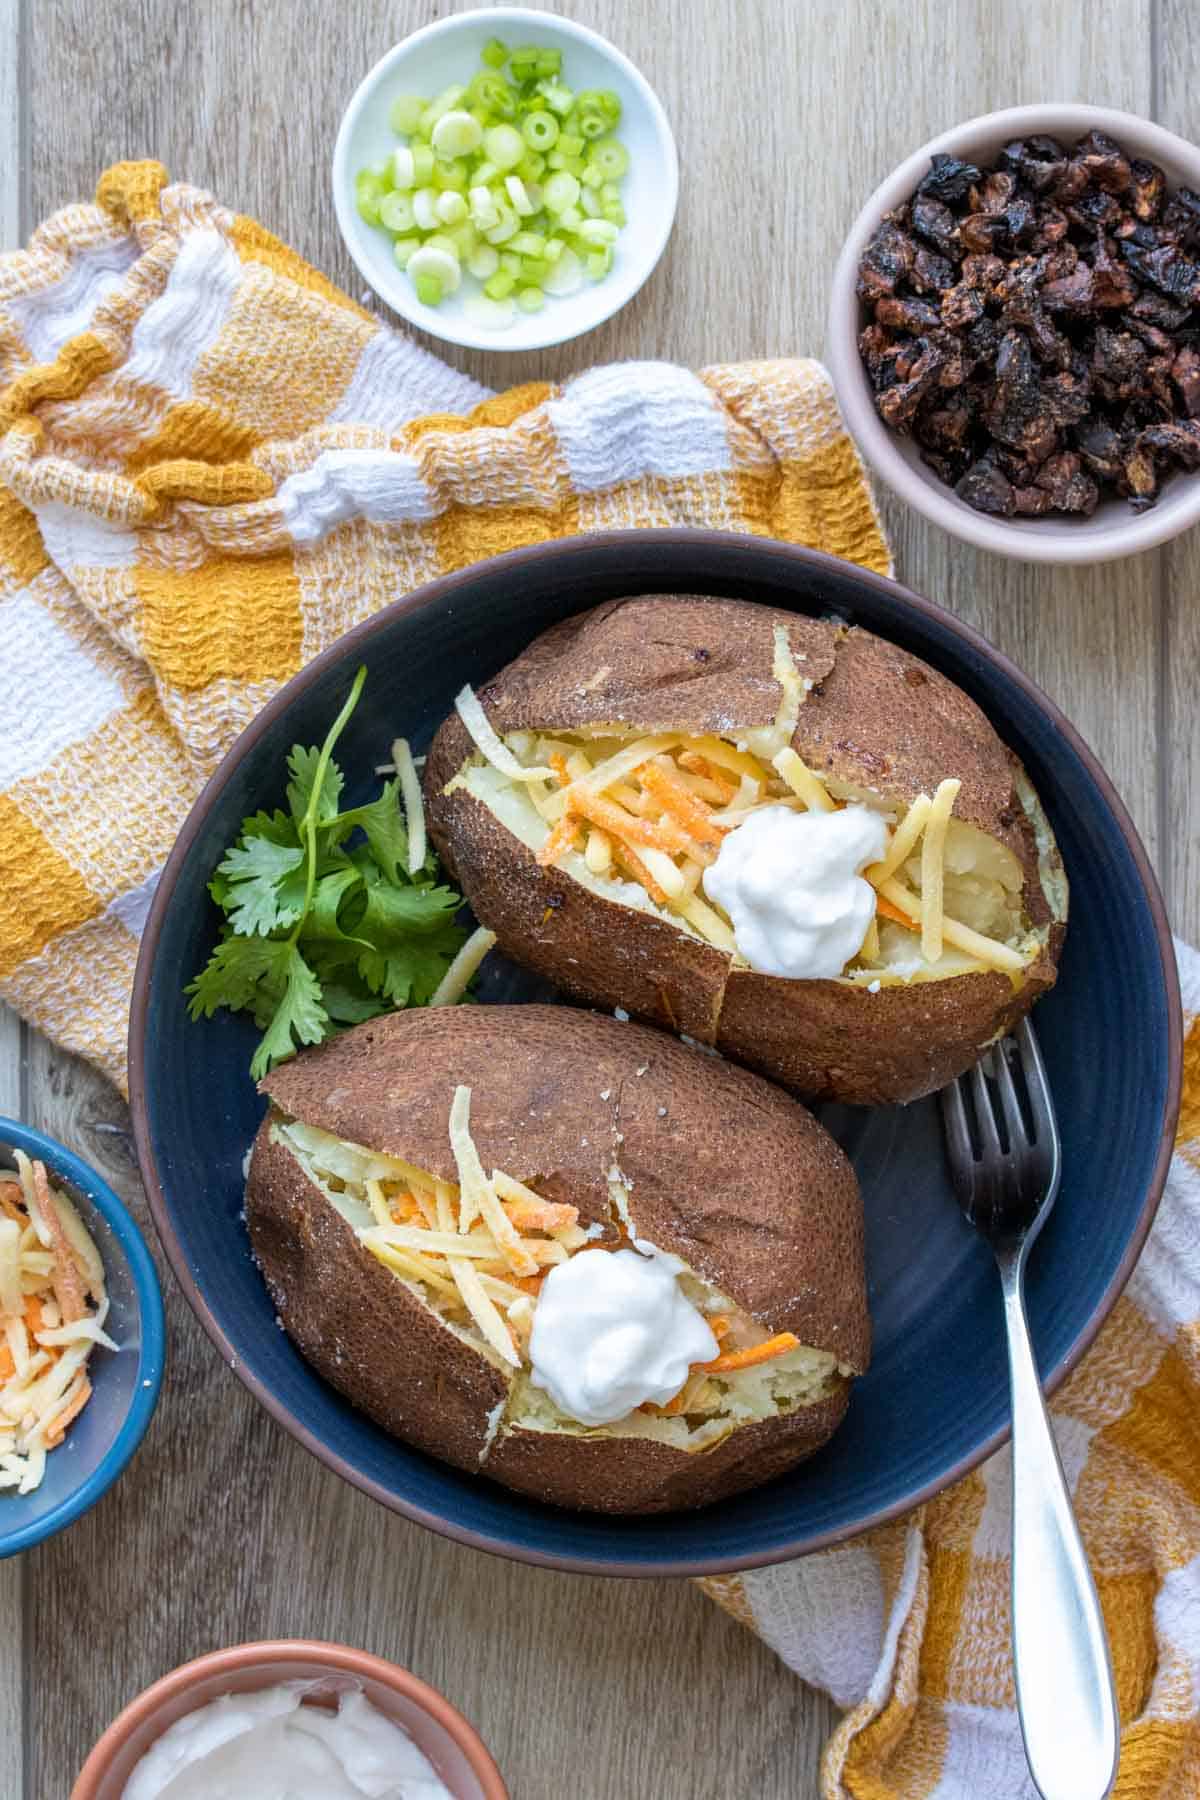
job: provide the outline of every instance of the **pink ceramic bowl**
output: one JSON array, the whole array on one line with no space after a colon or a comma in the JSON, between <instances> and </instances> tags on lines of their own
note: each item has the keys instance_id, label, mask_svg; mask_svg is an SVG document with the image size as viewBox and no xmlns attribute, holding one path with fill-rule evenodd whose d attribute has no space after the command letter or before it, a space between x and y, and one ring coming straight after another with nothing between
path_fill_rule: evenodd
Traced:
<instances>
[{"instance_id":1,"label":"pink ceramic bowl","mask_svg":"<svg viewBox=\"0 0 1200 1800\"><path fill-rule=\"evenodd\" d=\"M1104 499L1091 517L999 519L970 508L922 462L913 439L891 431L878 416L856 341L867 315L856 294L857 270L864 248L883 215L910 198L936 152L984 164L1013 139L1044 132L1069 144L1093 129L1108 133L1129 153L1152 161L1164 168L1170 190L1183 185L1200 190L1200 148L1135 115L1093 106L1045 104L997 111L952 128L914 152L872 195L851 229L834 273L828 332L828 360L846 426L870 465L891 488L931 521L975 546L1028 561L1085 564L1115 559L1164 543L1200 520L1200 473L1175 472L1166 483L1154 508L1136 515L1123 498Z\"/></svg>"},{"instance_id":2,"label":"pink ceramic bowl","mask_svg":"<svg viewBox=\"0 0 1200 1800\"><path fill-rule=\"evenodd\" d=\"M166 1729L189 1713L225 1694L247 1692L289 1681L315 1681L314 1701L331 1700L348 1688L361 1689L369 1701L404 1730L427 1757L456 1800L509 1800L508 1791L493 1759L475 1730L445 1698L408 1672L378 1657L338 1645L306 1640L282 1640L248 1644L217 1651L179 1667L140 1694L108 1728L91 1753L72 1790L71 1800L119 1800L138 1761Z\"/></svg>"}]
</instances>

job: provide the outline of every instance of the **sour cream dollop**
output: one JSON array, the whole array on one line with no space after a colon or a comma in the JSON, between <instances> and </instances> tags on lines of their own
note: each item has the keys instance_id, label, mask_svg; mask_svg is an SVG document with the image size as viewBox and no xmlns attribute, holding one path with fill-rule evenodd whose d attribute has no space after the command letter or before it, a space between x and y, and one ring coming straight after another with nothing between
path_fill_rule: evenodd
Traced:
<instances>
[{"instance_id":1,"label":"sour cream dollop","mask_svg":"<svg viewBox=\"0 0 1200 1800\"><path fill-rule=\"evenodd\" d=\"M693 1363L712 1361L719 1353L718 1342L699 1310L685 1297L677 1278L685 1265L639 1240L637 1250L583 1251L552 1267L543 1284L534 1315L530 1346L533 1380L565 1415L592 1427L612 1423L647 1401L663 1405L681 1389Z\"/></svg>"},{"instance_id":2,"label":"sour cream dollop","mask_svg":"<svg viewBox=\"0 0 1200 1800\"><path fill-rule=\"evenodd\" d=\"M453 1800L449 1790L408 1735L355 1690L341 1694L337 1710L303 1704L307 1683L288 1683L249 1693L223 1696L180 1719L160 1737L138 1763L124 1789L122 1800L265 1800Z\"/></svg>"},{"instance_id":3,"label":"sour cream dollop","mask_svg":"<svg viewBox=\"0 0 1200 1800\"><path fill-rule=\"evenodd\" d=\"M888 831L883 819L866 806L854 805L836 811L799 813L781 805L757 810L725 837L716 861L703 875L704 892L724 909L732 922L737 948L752 970L794 979L834 978L859 950L876 906L875 891L859 872L883 857Z\"/></svg>"}]
</instances>

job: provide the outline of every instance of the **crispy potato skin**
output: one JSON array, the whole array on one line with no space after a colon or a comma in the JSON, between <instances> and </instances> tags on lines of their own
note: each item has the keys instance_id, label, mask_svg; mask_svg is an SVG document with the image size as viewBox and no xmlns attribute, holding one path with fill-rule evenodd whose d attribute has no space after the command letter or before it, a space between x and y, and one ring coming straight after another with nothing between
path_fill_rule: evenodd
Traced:
<instances>
[{"instance_id":1,"label":"crispy potato skin","mask_svg":"<svg viewBox=\"0 0 1200 1800\"><path fill-rule=\"evenodd\" d=\"M831 1351L843 1367L862 1373L870 1357L861 1203L852 1169L838 1146L804 1109L758 1078L643 1027L558 1007L420 1009L371 1021L275 1070L261 1085L274 1104L256 1139L246 1193L252 1247L288 1333L323 1376L386 1429L442 1458L559 1505L625 1513L697 1506L767 1479L817 1450L841 1420L850 1394L847 1379L815 1407L738 1429L714 1449L693 1454L646 1440L582 1438L504 1427L487 1450L488 1416L508 1394L509 1376L459 1339L357 1242L353 1232L270 1132L273 1118L291 1116L454 1180L447 1125L455 1086L472 1086L471 1131L484 1161L580 1208L581 1220L602 1223L615 1240L607 1174L616 1160L629 1187L635 1230L670 1251L774 1330L791 1330L807 1345Z\"/></svg>"},{"instance_id":2,"label":"crispy potato skin","mask_svg":"<svg viewBox=\"0 0 1200 1800\"><path fill-rule=\"evenodd\" d=\"M255 1140L246 1193L246 1214L252 1249L285 1329L305 1357L325 1379L388 1431L462 1469L477 1471L486 1442L489 1412L507 1397L509 1381L471 1346L456 1339L419 1300L359 1243L352 1229L311 1182L289 1152L269 1135L274 1114L268 1114Z\"/></svg>"},{"instance_id":3,"label":"crispy potato skin","mask_svg":"<svg viewBox=\"0 0 1200 1800\"><path fill-rule=\"evenodd\" d=\"M780 690L771 676L775 624L785 625L799 671L816 684L801 707L793 744L808 766L835 779L872 788L902 808L952 774L963 782L955 813L1012 850L1025 874L1023 905L1033 925L1050 926L1048 946L1016 992L1003 974L982 973L870 992L841 981L787 981L732 967L728 956L658 917L595 895L559 869L547 869L470 793L443 791L475 749L456 713L444 722L431 747L424 781L432 840L481 921L496 931L505 952L553 981L573 998L627 1011L706 1043L808 1096L861 1104L901 1103L933 1091L970 1066L982 1047L1017 1021L1053 983L1064 931L1042 887L1034 831L1017 797L1013 774L1020 767L973 702L944 677L901 649L867 632L743 602L690 596L649 596L609 604L554 627L480 691L494 728L565 730L600 724L724 734L773 720Z\"/></svg>"}]
</instances>

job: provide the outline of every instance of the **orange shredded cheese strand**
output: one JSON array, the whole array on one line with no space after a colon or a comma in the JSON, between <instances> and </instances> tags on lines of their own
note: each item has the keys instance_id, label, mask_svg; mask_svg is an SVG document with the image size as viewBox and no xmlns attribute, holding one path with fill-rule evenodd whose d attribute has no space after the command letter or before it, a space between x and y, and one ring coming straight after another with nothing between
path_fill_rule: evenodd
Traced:
<instances>
[{"instance_id":1,"label":"orange shredded cheese strand","mask_svg":"<svg viewBox=\"0 0 1200 1800\"><path fill-rule=\"evenodd\" d=\"M920 923L904 913L888 899L881 895L877 895L876 910L878 915L901 925L914 933L920 930Z\"/></svg>"},{"instance_id":2,"label":"orange shredded cheese strand","mask_svg":"<svg viewBox=\"0 0 1200 1800\"><path fill-rule=\"evenodd\" d=\"M45 1433L45 1441L48 1448L56 1447L62 1441L67 1427L83 1409L92 1393L90 1381L85 1375L72 1400L48 1423Z\"/></svg>"},{"instance_id":3,"label":"orange shredded cheese strand","mask_svg":"<svg viewBox=\"0 0 1200 1800\"><path fill-rule=\"evenodd\" d=\"M679 824L700 842L716 848L720 847L723 834L721 828L714 824L708 805L680 782L664 759L656 758L644 765L638 774L641 784Z\"/></svg>"},{"instance_id":4,"label":"orange shredded cheese strand","mask_svg":"<svg viewBox=\"0 0 1200 1800\"><path fill-rule=\"evenodd\" d=\"M570 785L571 778L569 774L566 760L561 752L554 752L548 758L549 765L554 772L560 787L566 787Z\"/></svg>"},{"instance_id":5,"label":"orange shredded cheese strand","mask_svg":"<svg viewBox=\"0 0 1200 1800\"><path fill-rule=\"evenodd\" d=\"M579 821L573 812L567 812L553 828L544 843L535 855L538 866L547 867L552 865L574 845L579 829Z\"/></svg>"},{"instance_id":6,"label":"orange shredded cheese strand","mask_svg":"<svg viewBox=\"0 0 1200 1800\"><path fill-rule=\"evenodd\" d=\"M576 783L567 791L568 810L577 813L621 840L659 850L669 855L673 853L695 854L697 847L691 838L672 821L652 821L626 812L605 798Z\"/></svg>"},{"instance_id":7,"label":"orange shredded cheese strand","mask_svg":"<svg viewBox=\"0 0 1200 1800\"><path fill-rule=\"evenodd\" d=\"M689 772L711 781L722 793L723 801L727 804L734 799L738 791L737 785L726 780L712 763L700 753L692 751L684 751L679 754L677 759L680 766Z\"/></svg>"},{"instance_id":8,"label":"orange shredded cheese strand","mask_svg":"<svg viewBox=\"0 0 1200 1800\"><path fill-rule=\"evenodd\" d=\"M753 1366L772 1360L799 1346L799 1340L792 1332L782 1332L757 1345L747 1349L731 1351L702 1366L710 1373L726 1373Z\"/></svg>"},{"instance_id":9,"label":"orange shredded cheese strand","mask_svg":"<svg viewBox=\"0 0 1200 1800\"><path fill-rule=\"evenodd\" d=\"M669 904L667 895L632 848L619 839L613 845L614 860L643 887L648 895L656 904L665 907Z\"/></svg>"},{"instance_id":10,"label":"orange shredded cheese strand","mask_svg":"<svg viewBox=\"0 0 1200 1800\"><path fill-rule=\"evenodd\" d=\"M50 1237L55 1266L51 1284L65 1324L74 1323L88 1315L82 1285L60 1218L51 1198L45 1165L35 1160L32 1164L35 1202Z\"/></svg>"}]
</instances>

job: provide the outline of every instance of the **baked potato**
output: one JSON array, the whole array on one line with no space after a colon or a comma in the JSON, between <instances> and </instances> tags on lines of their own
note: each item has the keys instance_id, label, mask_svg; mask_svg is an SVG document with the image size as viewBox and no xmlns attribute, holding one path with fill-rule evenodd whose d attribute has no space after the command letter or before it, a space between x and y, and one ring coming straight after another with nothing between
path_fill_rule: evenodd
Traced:
<instances>
[{"instance_id":1,"label":"baked potato","mask_svg":"<svg viewBox=\"0 0 1200 1800\"><path fill-rule=\"evenodd\" d=\"M634 1514L698 1506L765 1481L809 1456L835 1431L869 1355L861 1202L852 1168L832 1138L799 1104L755 1076L653 1030L558 1006L414 1009L363 1024L275 1069L260 1085L271 1101L250 1159L245 1205L251 1244L284 1328L317 1371L386 1430L458 1467L559 1506ZM624 1378L671 1349L660 1340L621 1351L631 1316L621 1309L585 1343L578 1324L623 1254L636 1275L653 1261L705 1362L683 1360L653 1397L596 1426L568 1413L545 1386L542 1314L563 1323L555 1288L574 1283L575 1311L549 1349L570 1352L569 1382L595 1349L609 1378L624 1355Z\"/></svg>"},{"instance_id":2,"label":"baked potato","mask_svg":"<svg viewBox=\"0 0 1200 1800\"><path fill-rule=\"evenodd\" d=\"M608 603L552 627L475 695L468 687L436 735L425 768L425 804L432 840L481 921L497 933L501 949L581 1001L619 1009L691 1037L807 1095L867 1105L912 1100L960 1074L1053 983L1065 925L1068 888L1052 831L1023 769L970 698L919 659L865 630L740 601L689 596L647 596ZM821 948L774 964L746 947L795 941ZM825 855L837 835L858 840L856 867ZM750 840L771 836L773 860L757 862ZM719 879L728 862L742 884Z\"/></svg>"}]
</instances>

